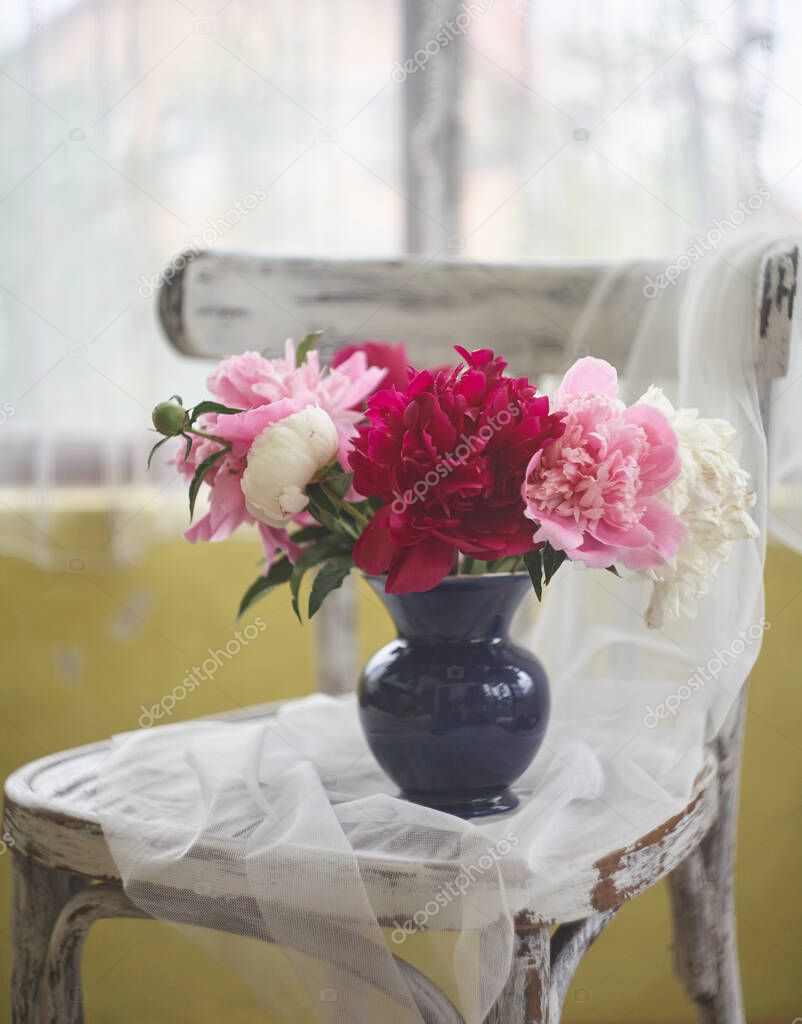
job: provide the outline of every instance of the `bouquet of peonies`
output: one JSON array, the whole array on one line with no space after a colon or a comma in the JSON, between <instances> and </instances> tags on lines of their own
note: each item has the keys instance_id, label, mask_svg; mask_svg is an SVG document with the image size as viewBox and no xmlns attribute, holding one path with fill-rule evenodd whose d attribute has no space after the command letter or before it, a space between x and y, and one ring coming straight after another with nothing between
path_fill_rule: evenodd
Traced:
<instances>
[{"instance_id":1,"label":"bouquet of peonies","mask_svg":"<svg viewBox=\"0 0 802 1024\"><path fill-rule=\"evenodd\" d=\"M264 571L243 596L240 613L277 585L289 583L297 615L302 577L314 570L307 614L314 615L328 593L341 586L353 566L386 578L387 593L428 591L447 575L528 570L538 596L565 559L618 573L618 567L648 575L655 584L645 620L658 627L665 616L692 615L719 563L729 558L732 540L758 535L748 511L755 501L747 475L727 449L734 432L726 421L700 418L695 410L675 409L655 386L629 407L619 397L616 370L603 360L587 357L575 362L552 397L539 394L526 378L505 376L506 362L487 348L470 352L458 346L459 364L422 371L408 365L404 347L371 342L341 350L330 369L321 369L315 348L317 333L296 348L287 340L284 359L268 359L254 352L225 359L207 380L214 399L185 410L178 396L155 407L152 424L165 437L152 449L179 435L184 440L175 463L189 481L190 517L202 486L208 490L209 509L186 533L188 541L220 541L244 523L257 525L264 551Z\"/></svg>"}]
</instances>

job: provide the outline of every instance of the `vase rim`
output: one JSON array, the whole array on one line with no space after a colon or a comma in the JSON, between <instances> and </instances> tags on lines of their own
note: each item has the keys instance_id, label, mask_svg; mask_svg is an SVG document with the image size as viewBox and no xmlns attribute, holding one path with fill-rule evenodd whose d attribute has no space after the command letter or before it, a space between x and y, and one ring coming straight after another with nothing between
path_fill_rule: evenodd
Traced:
<instances>
[{"instance_id":1,"label":"vase rim","mask_svg":"<svg viewBox=\"0 0 802 1024\"><path fill-rule=\"evenodd\" d=\"M454 575L448 575L427 591L412 591L407 593L419 594L428 592L444 584L456 584L465 581L474 581L482 579L529 579L529 573L526 569L513 572L500 572ZM379 574L361 573L366 580L386 581L388 574Z\"/></svg>"}]
</instances>

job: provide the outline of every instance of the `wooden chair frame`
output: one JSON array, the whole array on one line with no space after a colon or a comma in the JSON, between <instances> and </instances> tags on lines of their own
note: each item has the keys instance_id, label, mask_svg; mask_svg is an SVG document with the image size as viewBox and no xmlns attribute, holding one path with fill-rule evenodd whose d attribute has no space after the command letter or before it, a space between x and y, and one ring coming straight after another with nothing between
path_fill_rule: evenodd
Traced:
<instances>
[{"instance_id":1,"label":"wooden chair frame","mask_svg":"<svg viewBox=\"0 0 802 1024\"><path fill-rule=\"evenodd\" d=\"M371 335L405 337L414 357L437 362L454 339L471 346L492 339L517 367L531 373L564 368L577 315L598 279L599 267L484 266L471 261L437 264L416 260L359 261L286 260L190 253L160 293L160 313L169 339L186 354L211 356L265 346L267 322L272 336L301 333L326 318L328 344ZM611 851L596 863L583 910L571 918L532 910L515 918L516 947L512 973L488 1020L496 1024L557 1024L572 975L585 952L624 902L668 875L673 905L675 966L705 1024L745 1024L738 964L733 893L733 869L745 692L708 753L709 759L687 808L629 846ZM125 894L94 809L96 768L109 749L100 744L41 759L12 774L5 786L5 828L13 844L14 905L13 918L12 1022L16 1024L79 1024L83 1019L79 956L90 925L105 917L143 917ZM799 258L798 249L782 243L766 252L756 292L755 354L764 420L768 424L771 381L787 371ZM356 673L354 654L342 640L343 631L353 632L354 608L346 597L321 614L318 636L321 689L335 693L352 686ZM627 350L627 319L642 299L644 265L634 265L618 279L605 304L606 326L593 351L619 363ZM254 908L188 892L176 920L246 934ZM425 1021L460 1022L460 1014L426 978L399 959L399 965ZM387 864L363 864L365 877L387 869ZM359 978L359 963L341 964ZM270 714L272 709L252 709L247 715Z\"/></svg>"}]
</instances>

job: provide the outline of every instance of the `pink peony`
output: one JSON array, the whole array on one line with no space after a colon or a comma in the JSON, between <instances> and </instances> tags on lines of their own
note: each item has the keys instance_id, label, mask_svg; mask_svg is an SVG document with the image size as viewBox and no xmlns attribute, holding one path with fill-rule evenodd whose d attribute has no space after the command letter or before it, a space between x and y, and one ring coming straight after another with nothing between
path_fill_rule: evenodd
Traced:
<instances>
[{"instance_id":1,"label":"pink peony","mask_svg":"<svg viewBox=\"0 0 802 1024\"><path fill-rule=\"evenodd\" d=\"M639 402L627 408L619 398L616 369L604 361L590 357L580 359L565 376L552 402L556 408L565 410L564 433L548 447L535 453L528 465L523 493L527 516L538 525L533 542L547 542L590 567L605 567L617 562L634 571L652 568L675 556L686 531L678 517L659 500L659 492L679 476L680 466L677 437L665 417L654 407Z\"/></svg>"},{"instance_id":2,"label":"pink peony","mask_svg":"<svg viewBox=\"0 0 802 1024\"><path fill-rule=\"evenodd\" d=\"M196 424L206 433L230 442L232 448L206 475L205 480L209 485L209 511L186 531L185 536L190 542L224 540L241 525L256 522L247 510L241 484L248 453L255 440L267 427L309 406L318 406L329 414L337 430L339 443L338 458L347 469L350 444L362 414L356 409L384 378L385 370L369 366L364 352L356 352L332 370L321 370L317 353L310 352L301 366L296 368L294 344L287 340L284 359L269 360L255 352L229 357L210 375L207 383L213 398L229 406L244 409L238 414L206 414ZM285 551L293 561L299 552L285 530L258 523L268 570L277 550ZM216 441L194 438L188 459L183 462L183 449L176 459L179 469L191 478L201 463L221 447Z\"/></svg>"}]
</instances>

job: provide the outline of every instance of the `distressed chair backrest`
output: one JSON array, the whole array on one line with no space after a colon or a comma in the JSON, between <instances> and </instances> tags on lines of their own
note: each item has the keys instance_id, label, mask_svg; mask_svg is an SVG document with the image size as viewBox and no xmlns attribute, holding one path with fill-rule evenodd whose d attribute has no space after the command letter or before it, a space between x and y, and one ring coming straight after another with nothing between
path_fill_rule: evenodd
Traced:
<instances>
[{"instance_id":1,"label":"distressed chair backrest","mask_svg":"<svg viewBox=\"0 0 802 1024\"><path fill-rule=\"evenodd\" d=\"M563 371L575 357L586 354L583 344L573 348L578 321L602 274L611 286L595 314L592 353L621 367L626 360L638 319L635 313L648 296L661 266L645 262L629 264L613 277L606 265L481 264L472 260L434 261L421 258L353 259L286 258L204 251L183 254L174 260L159 293L159 314L167 337L176 348L188 356L217 358L251 349L278 356L287 336L298 340L312 330L325 329L320 351L325 361L339 346L369 338L405 341L412 361L422 366L451 362L455 342L470 348L492 344L523 375ZM767 422L770 382L787 371L799 252L789 243L779 243L766 252L755 296L755 357ZM346 586L327 600L317 617L318 688L336 694L353 689L358 674L354 591ZM653 331L665 331L668 346L673 330L672 290L660 305L662 321L652 324Z\"/></svg>"}]
</instances>

